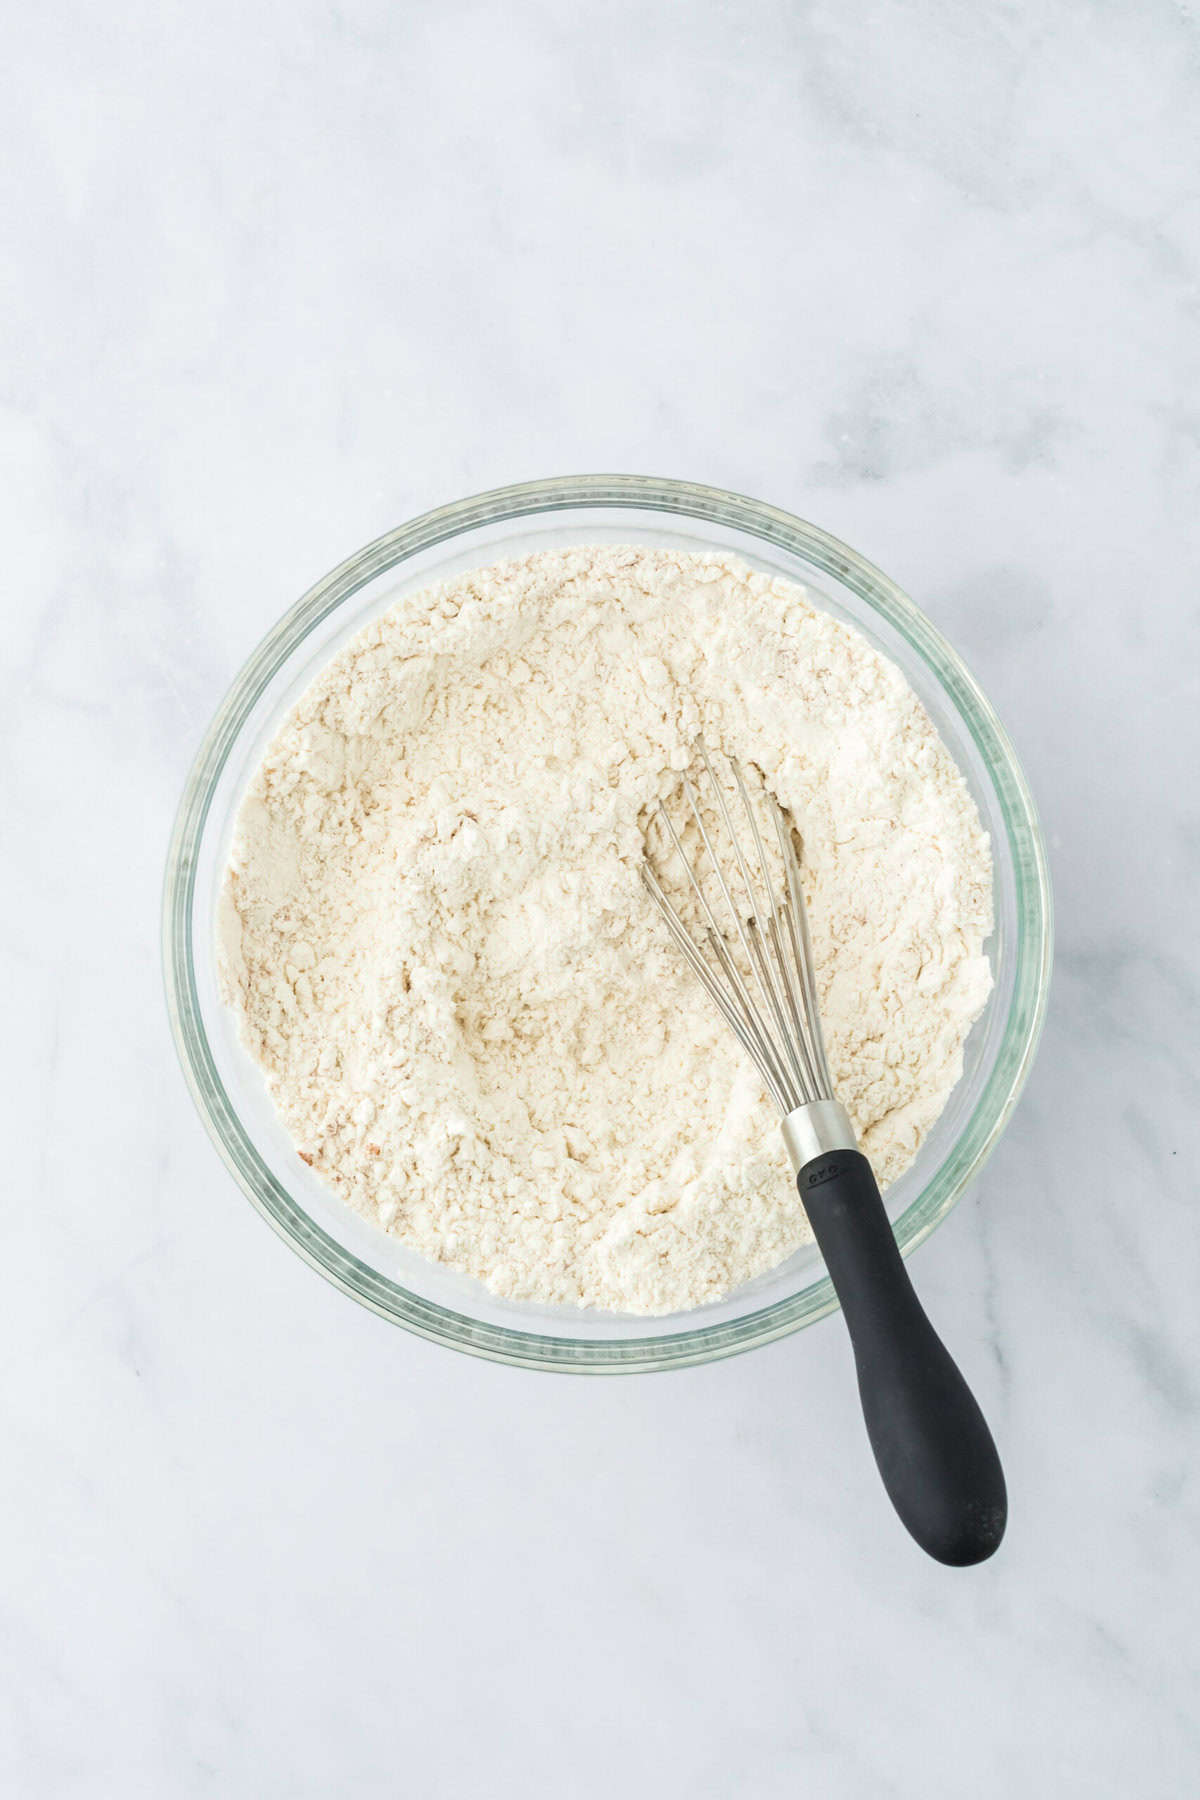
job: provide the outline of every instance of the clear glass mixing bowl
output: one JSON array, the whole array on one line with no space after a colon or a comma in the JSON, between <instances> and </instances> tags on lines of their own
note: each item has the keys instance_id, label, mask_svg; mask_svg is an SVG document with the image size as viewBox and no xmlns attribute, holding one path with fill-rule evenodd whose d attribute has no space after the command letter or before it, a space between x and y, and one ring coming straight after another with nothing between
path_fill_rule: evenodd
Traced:
<instances>
[{"instance_id":1,"label":"clear glass mixing bowl","mask_svg":"<svg viewBox=\"0 0 1200 1800\"><path fill-rule=\"evenodd\" d=\"M1051 962L1051 903L1044 846L1032 798L1002 726L960 659L906 596L882 573L828 534L775 508L705 486L637 477L595 476L557 479L505 488L429 512L357 552L304 595L258 646L218 708L186 784L171 843L164 895L164 962L171 1023L186 1078L213 1141L246 1195L296 1251L343 1290L386 1318L447 1346L525 1367L583 1372L659 1370L699 1363L758 1346L817 1320L837 1305L821 1260L811 1246L722 1301L682 1314L652 1320L504 1302L473 1281L424 1260L352 1213L299 1161L218 997L215 976L214 906L238 800L281 716L327 659L370 618L409 590L501 558L552 547L609 542L733 551L751 565L804 583L819 605L852 622L903 669L970 784L993 842L995 861L994 993L968 1041L963 1078L912 1167L890 1189L886 1200L902 1252L910 1253L941 1221L994 1147L1029 1072L1044 1015Z\"/></svg>"}]
</instances>

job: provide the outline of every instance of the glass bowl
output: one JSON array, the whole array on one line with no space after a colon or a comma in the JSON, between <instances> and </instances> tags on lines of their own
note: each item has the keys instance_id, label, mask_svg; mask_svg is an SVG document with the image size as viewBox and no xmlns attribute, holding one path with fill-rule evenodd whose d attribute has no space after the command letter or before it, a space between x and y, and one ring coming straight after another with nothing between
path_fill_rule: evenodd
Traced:
<instances>
[{"instance_id":1,"label":"glass bowl","mask_svg":"<svg viewBox=\"0 0 1200 1800\"><path fill-rule=\"evenodd\" d=\"M906 1256L939 1224L995 1146L1028 1074L1044 1015L1051 962L1051 907L1045 850L1032 798L1003 727L957 655L896 585L847 546L781 510L709 487L631 476L560 478L505 488L431 511L355 553L302 597L256 648L217 711L186 783L169 851L163 918L166 989L175 1042L190 1089L217 1149L250 1200L301 1256L347 1293L384 1317L441 1344L523 1367L582 1372L650 1371L697 1364L764 1344L819 1319L838 1304L818 1253L812 1245L723 1300L686 1313L651 1319L503 1301L472 1280L423 1259L354 1214L300 1162L218 996L215 975L215 902L238 801L281 717L338 647L403 593L467 569L538 549L610 542L735 552L744 562L802 583L820 606L851 622L902 668L969 783L993 843L995 867L994 991L967 1044L963 1077L914 1163L885 1196L900 1247Z\"/></svg>"}]
</instances>

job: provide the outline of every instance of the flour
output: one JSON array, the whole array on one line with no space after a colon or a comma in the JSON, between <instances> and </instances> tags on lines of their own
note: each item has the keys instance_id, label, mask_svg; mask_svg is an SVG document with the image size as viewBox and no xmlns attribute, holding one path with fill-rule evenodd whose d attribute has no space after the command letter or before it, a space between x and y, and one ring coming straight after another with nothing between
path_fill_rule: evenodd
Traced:
<instances>
[{"instance_id":1,"label":"flour","mask_svg":"<svg viewBox=\"0 0 1200 1800\"><path fill-rule=\"evenodd\" d=\"M239 813L221 904L221 984L300 1155L351 1207L421 1252L515 1299L659 1314L708 1302L785 1259L809 1236L771 1106L751 1065L675 951L639 877L646 824L656 798L670 794L699 739L757 769L799 827L820 997L835 1086L884 1185L906 1168L961 1073L963 1042L990 989L991 866L988 842L965 784L904 677L857 632L812 607L801 588L717 555L612 547L544 553L470 573L406 598L352 639L308 689L273 739Z\"/></svg>"}]
</instances>

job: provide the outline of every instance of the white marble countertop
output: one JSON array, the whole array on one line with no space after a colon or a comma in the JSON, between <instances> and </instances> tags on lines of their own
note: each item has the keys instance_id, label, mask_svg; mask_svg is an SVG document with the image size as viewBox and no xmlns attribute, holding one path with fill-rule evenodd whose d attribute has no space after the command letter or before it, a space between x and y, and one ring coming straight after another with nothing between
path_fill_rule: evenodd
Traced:
<instances>
[{"instance_id":1,"label":"white marble countertop","mask_svg":"<svg viewBox=\"0 0 1200 1800\"><path fill-rule=\"evenodd\" d=\"M1200 1791L1198 1092L1200 261L1200 27L1185 4L861 5L446 3L68 5L11 12L0 154L3 372L5 1142L0 1790L23 1799L344 1796L714 1800L1184 1796ZM971 1573L934 1567L903 1537L872 1474L838 1320L745 1358L679 1376L588 1382L488 1367L400 1334L324 1285L267 1231L218 1164L187 1098L167 1037L156 947L158 893L172 808L203 724L252 643L308 583L356 546L427 506L512 479L608 468L685 476L772 499L844 536L899 579L964 652L1010 728L1044 811L1057 887L1060 950L1049 1027L1028 1093L987 1173L913 1265L919 1285L977 1387L1005 1451L1013 1509L1003 1554Z\"/></svg>"}]
</instances>

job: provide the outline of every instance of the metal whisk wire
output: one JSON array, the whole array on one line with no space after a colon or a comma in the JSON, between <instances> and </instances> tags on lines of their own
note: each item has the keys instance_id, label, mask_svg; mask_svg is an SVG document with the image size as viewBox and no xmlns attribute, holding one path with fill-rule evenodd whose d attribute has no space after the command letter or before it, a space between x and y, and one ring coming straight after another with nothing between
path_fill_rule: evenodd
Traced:
<instances>
[{"instance_id":1,"label":"metal whisk wire","mask_svg":"<svg viewBox=\"0 0 1200 1800\"><path fill-rule=\"evenodd\" d=\"M643 879L682 954L753 1061L782 1115L833 1096L813 976L811 942L793 837L776 799L766 794L778 841L785 893L781 900L773 884L758 817L741 767L732 756L728 762L748 823L760 880L756 881L738 834L726 794L703 744L699 753L749 906L748 913L739 905L702 815L699 799L688 776L682 778L683 793L733 929L733 943L740 946L751 976L748 982L663 802L657 809L704 921L703 945L694 938L665 891L647 856L643 863Z\"/></svg>"}]
</instances>

